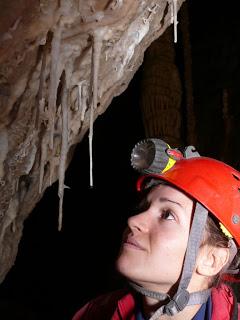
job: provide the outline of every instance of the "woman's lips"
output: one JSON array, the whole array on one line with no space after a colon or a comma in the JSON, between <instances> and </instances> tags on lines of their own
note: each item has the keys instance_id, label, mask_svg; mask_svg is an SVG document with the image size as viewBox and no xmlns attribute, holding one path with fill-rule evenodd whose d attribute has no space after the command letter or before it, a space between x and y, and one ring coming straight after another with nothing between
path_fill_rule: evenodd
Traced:
<instances>
[{"instance_id":1,"label":"woman's lips","mask_svg":"<svg viewBox=\"0 0 240 320\"><path fill-rule=\"evenodd\" d=\"M139 244L139 242L133 238L129 237L124 241L124 246L126 246L134 249L141 250L145 250L145 248Z\"/></svg>"}]
</instances>

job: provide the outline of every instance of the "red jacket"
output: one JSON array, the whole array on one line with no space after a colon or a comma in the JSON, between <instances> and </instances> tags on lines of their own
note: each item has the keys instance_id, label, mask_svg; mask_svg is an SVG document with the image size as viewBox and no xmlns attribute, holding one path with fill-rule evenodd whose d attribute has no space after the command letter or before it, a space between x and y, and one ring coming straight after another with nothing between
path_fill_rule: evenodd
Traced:
<instances>
[{"instance_id":1,"label":"red jacket","mask_svg":"<svg viewBox=\"0 0 240 320\"><path fill-rule=\"evenodd\" d=\"M136 304L134 297L132 293L123 290L104 295L97 298L89 302L76 313L72 320L136 320L135 314L136 310L135 308ZM211 296L212 300L212 320L240 320L240 307L237 303L232 291L227 285L222 285L217 288L213 288Z\"/></svg>"}]
</instances>

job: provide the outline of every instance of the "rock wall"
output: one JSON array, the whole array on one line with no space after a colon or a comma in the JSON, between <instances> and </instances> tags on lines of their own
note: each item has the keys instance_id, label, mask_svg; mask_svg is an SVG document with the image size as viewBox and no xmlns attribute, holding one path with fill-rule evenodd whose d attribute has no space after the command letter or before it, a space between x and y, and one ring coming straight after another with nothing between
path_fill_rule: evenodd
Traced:
<instances>
[{"instance_id":1,"label":"rock wall","mask_svg":"<svg viewBox=\"0 0 240 320\"><path fill-rule=\"evenodd\" d=\"M79 143L89 128L90 169L92 165L92 150L93 122L109 105L114 96L121 94L127 87L135 72L143 61L144 52L151 42L160 36L169 25L174 22L176 27L176 13L184 0L156 0L152 1L138 0L42 0L38 1L28 0L1 2L0 7L0 106L1 110L0 125L0 186L1 190L0 207L0 281L2 281L14 262L22 232L24 221L41 197L45 189L59 178L58 194L60 199L59 212L59 230L62 224L62 206L64 190L64 173L73 153L75 144ZM94 182L90 171L90 183Z\"/></svg>"}]
</instances>

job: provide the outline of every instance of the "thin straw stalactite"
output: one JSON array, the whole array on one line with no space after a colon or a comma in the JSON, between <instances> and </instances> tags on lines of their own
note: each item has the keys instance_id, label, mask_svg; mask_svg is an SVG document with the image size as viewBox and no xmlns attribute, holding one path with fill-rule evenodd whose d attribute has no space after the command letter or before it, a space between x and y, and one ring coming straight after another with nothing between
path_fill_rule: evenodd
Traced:
<instances>
[{"instance_id":1,"label":"thin straw stalactite","mask_svg":"<svg viewBox=\"0 0 240 320\"><path fill-rule=\"evenodd\" d=\"M93 154L92 150L93 132L94 111L97 109L98 89L98 81L99 69L101 52L102 44L102 37L105 31L100 29L94 32L93 33L92 59L92 71L91 80L92 94L92 98L90 106L90 116L89 137L89 147L90 169L90 187L93 187Z\"/></svg>"},{"instance_id":2,"label":"thin straw stalactite","mask_svg":"<svg viewBox=\"0 0 240 320\"><path fill-rule=\"evenodd\" d=\"M68 129L69 131L68 124L68 90L66 84L66 78L65 73L64 71L62 79L63 85L62 89L61 106L62 123L61 148L60 154L59 169L59 176L58 195L60 200L59 201L59 214L58 225L58 229L60 232L62 228L63 208L63 202L64 190L65 186L64 184L65 174L66 162L68 150Z\"/></svg>"}]
</instances>

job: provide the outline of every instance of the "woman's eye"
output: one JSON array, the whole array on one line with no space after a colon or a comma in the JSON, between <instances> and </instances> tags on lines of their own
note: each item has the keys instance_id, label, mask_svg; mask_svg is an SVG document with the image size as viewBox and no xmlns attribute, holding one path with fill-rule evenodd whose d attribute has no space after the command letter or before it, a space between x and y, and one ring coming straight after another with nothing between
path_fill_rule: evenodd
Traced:
<instances>
[{"instance_id":1,"label":"woman's eye","mask_svg":"<svg viewBox=\"0 0 240 320\"><path fill-rule=\"evenodd\" d=\"M164 210L161 215L161 219L168 220L175 220L175 218L171 210Z\"/></svg>"}]
</instances>

